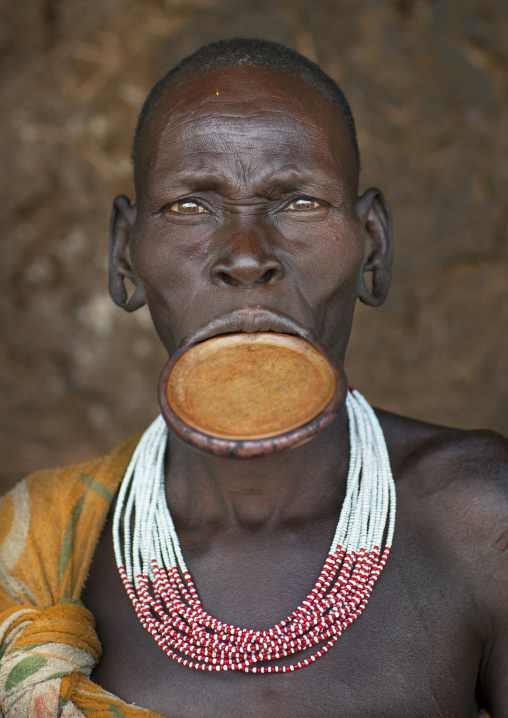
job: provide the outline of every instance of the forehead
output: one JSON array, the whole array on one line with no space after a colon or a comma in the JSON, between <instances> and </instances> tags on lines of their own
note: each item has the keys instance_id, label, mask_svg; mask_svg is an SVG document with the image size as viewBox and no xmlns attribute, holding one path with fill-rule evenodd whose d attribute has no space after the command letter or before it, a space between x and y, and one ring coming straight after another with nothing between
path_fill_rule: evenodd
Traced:
<instances>
[{"instance_id":1,"label":"forehead","mask_svg":"<svg viewBox=\"0 0 508 718\"><path fill-rule=\"evenodd\" d=\"M136 151L136 188L137 194L149 183L170 172L218 170L220 165L231 164L255 174L270 174L288 166L296 170L329 174L339 177L357 195L358 167L345 117L340 109L305 81L277 70L247 67L226 67L207 74L184 79L175 87L169 87L146 126Z\"/></svg>"}]
</instances>

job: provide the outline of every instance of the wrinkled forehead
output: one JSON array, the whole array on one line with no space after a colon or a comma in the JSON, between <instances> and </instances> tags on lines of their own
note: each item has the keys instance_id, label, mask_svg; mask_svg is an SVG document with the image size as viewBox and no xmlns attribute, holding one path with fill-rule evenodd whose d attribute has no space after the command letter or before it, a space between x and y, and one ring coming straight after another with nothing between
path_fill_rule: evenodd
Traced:
<instances>
[{"instance_id":1,"label":"wrinkled forehead","mask_svg":"<svg viewBox=\"0 0 508 718\"><path fill-rule=\"evenodd\" d=\"M339 173L356 197L358 181L358 166L345 117L340 109L305 81L280 71L257 68L226 67L214 72L180 81L177 86L168 88L146 126L136 152L136 192L138 196L147 184L170 170L177 172L199 170L229 160L258 172L264 165L268 169L297 162L303 171Z\"/></svg>"}]
</instances>

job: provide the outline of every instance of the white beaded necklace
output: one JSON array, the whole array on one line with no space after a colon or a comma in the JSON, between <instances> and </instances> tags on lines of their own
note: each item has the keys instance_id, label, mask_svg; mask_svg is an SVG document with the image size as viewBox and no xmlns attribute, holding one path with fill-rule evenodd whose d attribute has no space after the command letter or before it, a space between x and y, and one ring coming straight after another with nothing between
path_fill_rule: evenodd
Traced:
<instances>
[{"instance_id":1,"label":"white beaded necklace","mask_svg":"<svg viewBox=\"0 0 508 718\"><path fill-rule=\"evenodd\" d=\"M395 489L383 432L372 409L359 392L349 391L346 401L350 431L350 460L346 494L332 545L317 583L309 595L292 614L267 631L258 631L225 624L204 611L185 563L166 500L164 458L167 442L167 428L162 417L158 417L144 434L135 451L120 488L113 523L114 550L120 574L140 621L166 653L181 664L200 670L219 671L234 670L253 673L284 673L307 666L328 651L348 625L358 617L366 606L375 582L386 562L392 542L395 519ZM306 656L296 663L281 665L273 662L306 651ZM309 655L309 649L319 647Z\"/></svg>"}]
</instances>

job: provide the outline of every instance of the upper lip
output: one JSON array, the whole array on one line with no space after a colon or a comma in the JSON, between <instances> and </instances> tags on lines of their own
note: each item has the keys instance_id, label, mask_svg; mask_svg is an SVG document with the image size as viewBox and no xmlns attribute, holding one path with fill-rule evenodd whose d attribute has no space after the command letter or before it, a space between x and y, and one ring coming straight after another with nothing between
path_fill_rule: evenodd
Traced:
<instances>
[{"instance_id":1,"label":"upper lip","mask_svg":"<svg viewBox=\"0 0 508 718\"><path fill-rule=\"evenodd\" d=\"M317 340L314 332L304 327L294 320L281 313L274 310L262 307L253 307L249 306L231 311L212 320L187 336L180 345L179 349L184 350L193 345L219 335L231 333L246 332L244 333L273 332L294 335L314 344Z\"/></svg>"}]
</instances>

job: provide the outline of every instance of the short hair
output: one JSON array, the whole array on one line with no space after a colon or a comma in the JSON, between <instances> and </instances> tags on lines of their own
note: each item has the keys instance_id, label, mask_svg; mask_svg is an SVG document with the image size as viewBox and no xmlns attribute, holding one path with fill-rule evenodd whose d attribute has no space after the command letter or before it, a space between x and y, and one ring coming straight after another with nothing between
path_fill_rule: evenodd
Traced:
<instances>
[{"instance_id":1,"label":"short hair","mask_svg":"<svg viewBox=\"0 0 508 718\"><path fill-rule=\"evenodd\" d=\"M273 69L281 71L305 81L341 110L345 118L358 165L360 165L360 155L353 115L349 104L342 90L318 65L296 51L279 43L261 39L245 38L236 38L218 41L204 46L182 60L153 86L143 105L138 120L135 132L132 157L133 161L141 135L149 119L153 115L167 88L185 70L196 70L206 74L220 68L234 66Z\"/></svg>"}]
</instances>

